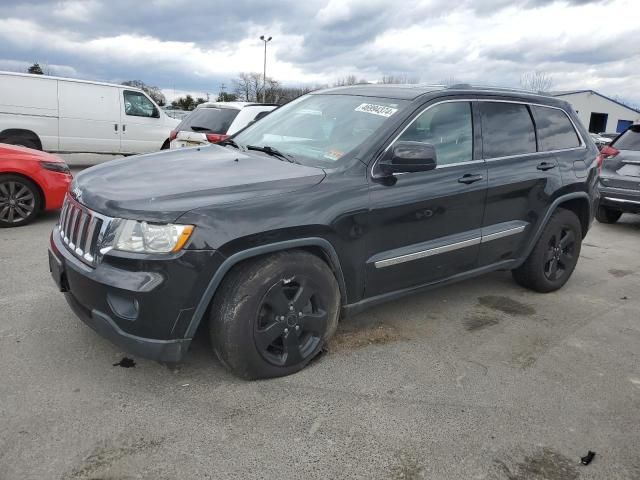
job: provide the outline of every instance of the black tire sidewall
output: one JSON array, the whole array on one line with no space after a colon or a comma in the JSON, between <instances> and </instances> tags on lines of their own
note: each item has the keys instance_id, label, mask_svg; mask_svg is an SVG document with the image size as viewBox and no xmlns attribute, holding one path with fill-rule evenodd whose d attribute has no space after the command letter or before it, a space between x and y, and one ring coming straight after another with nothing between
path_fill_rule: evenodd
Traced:
<instances>
[{"instance_id":1,"label":"black tire sidewall","mask_svg":"<svg viewBox=\"0 0 640 480\"><path fill-rule=\"evenodd\" d=\"M279 253L239 267L227 276L212 305L210 320L210 331L213 348L220 360L238 376L248 379L269 378L289 375L302 369L316 356L336 330L339 315L340 297L338 286L333 274L325 262L312 254L294 251ZM274 365L265 359L256 346L254 339L254 327L265 294L276 283L294 275L310 277L319 289L317 293L327 310L328 316L328 327L316 348L304 361L297 365L285 367Z\"/></svg>"},{"instance_id":2,"label":"black tire sidewall","mask_svg":"<svg viewBox=\"0 0 640 480\"><path fill-rule=\"evenodd\" d=\"M560 289L571 277L578 261L581 249L582 239L582 227L579 219L573 212L563 209L558 209L551 217L533 250L523 265L517 269L513 271L514 279L521 285L539 292L544 293L551 292ZM562 228L568 228L572 229L576 238L573 263L570 267L566 269L565 274L557 280L549 280L544 273L545 259L550 238Z\"/></svg>"},{"instance_id":3,"label":"black tire sidewall","mask_svg":"<svg viewBox=\"0 0 640 480\"><path fill-rule=\"evenodd\" d=\"M42 206L42 200L40 197L40 193L34 182L22 176L9 174L0 174L0 183L11 181L21 184L28 188L34 196L35 204L33 212L25 219L19 222L14 223L10 223L0 220L0 228L8 228L24 226L32 222L36 217Z\"/></svg>"},{"instance_id":4,"label":"black tire sidewall","mask_svg":"<svg viewBox=\"0 0 640 480\"><path fill-rule=\"evenodd\" d=\"M553 217L545 229L535 248L538 250L537 255L538 268L541 273L541 279L548 285L551 290L556 290L562 287L568 280L571 276L577 264L581 249L582 231L580 222L576 215L571 212L564 210L559 210ZM576 238L573 264L566 270L564 275L556 280L551 280L546 277L544 273L544 257L546 253L549 240L561 228L571 228Z\"/></svg>"}]
</instances>

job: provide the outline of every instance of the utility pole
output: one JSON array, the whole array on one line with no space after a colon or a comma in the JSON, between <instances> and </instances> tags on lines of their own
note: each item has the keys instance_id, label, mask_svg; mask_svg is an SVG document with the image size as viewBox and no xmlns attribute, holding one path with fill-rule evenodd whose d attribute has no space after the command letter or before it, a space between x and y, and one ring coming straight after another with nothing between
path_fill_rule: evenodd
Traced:
<instances>
[{"instance_id":1,"label":"utility pole","mask_svg":"<svg viewBox=\"0 0 640 480\"><path fill-rule=\"evenodd\" d=\"M263 80L262 99L262 103L265 103L266 95L266 61L267 43L273 39L270 35L267 39L263 34L260 38L264 43L264 55L263 76Z\"/></svg>"}]
</instances>

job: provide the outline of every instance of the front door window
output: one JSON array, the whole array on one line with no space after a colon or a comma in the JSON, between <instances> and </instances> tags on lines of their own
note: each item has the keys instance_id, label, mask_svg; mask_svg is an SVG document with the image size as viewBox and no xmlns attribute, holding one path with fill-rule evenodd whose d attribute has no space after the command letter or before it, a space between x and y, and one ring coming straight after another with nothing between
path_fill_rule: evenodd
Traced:
<instances>
[{"instance_id":1,"label":"front door window","mask_svg":"<svg viewBox=\"0 0 640 480\"><path fill-rule=\"evenodd\" d=\"M125 114L129 116L156 118L158 117L158 111L154 104L141 92L129 91L124 91Z\"/></svg>"}]
</instances>

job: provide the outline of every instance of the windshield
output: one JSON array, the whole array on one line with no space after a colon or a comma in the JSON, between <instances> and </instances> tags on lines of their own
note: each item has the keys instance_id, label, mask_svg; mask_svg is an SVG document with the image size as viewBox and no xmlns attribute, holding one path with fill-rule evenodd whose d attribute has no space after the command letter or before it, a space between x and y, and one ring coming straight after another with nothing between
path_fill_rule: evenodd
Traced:
<instances>
[{"instance_id":1,"label":"windshield","mask_svg":"<svg viewBox=\"0 0 640 480\"><path fill-rule=\"evenodd\" d=\"M635 125L630 127L612 144L616 149L621 150L629 150L640 151L640 125Z\"/></svg>"},{"instance_id":2,"label":"windshield","mask_svg":"<svg viewBox=\"0 0 640 480\"><path fill-rule=\"evenodd\" d=\"M259 147L269 146L303 164L325 167L333 167L338 160L354 155L362 144L406 105L406 101L394 99L344 95L332 95L312 94L300 98L274 111L254 125L246 129L234 137L235 142L243 148L249 145Z\"/></svg>"},{"instance_id":3,"label":"windshield","mask_svg":"<svg viewBox=\"0 0 640 480\"><path fill-rule=\"evenodd\" d=\"M233 121L240 111L238 109L222 108L201 107L192 112L180 123L176 129L178 131L190 131L225 134Z\"/></svg>"}]
</instances>

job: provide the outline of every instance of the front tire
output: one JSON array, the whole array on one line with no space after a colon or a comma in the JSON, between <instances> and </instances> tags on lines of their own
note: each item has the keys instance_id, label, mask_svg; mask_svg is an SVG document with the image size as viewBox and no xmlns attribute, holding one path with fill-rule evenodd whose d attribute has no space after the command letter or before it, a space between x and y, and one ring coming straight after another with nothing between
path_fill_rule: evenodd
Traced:
<instances>
[{"instance_id":1,"label":"front tire","mask_svg":"<svg viewBox=\"0 0 640 480\"><path fill-rule=\"evenodd\" d=\"M213 349L220 360L237 376L247 379L271 378L292 374L302 369L319 353L336 329L339 315L340 295L336 278L326 263L315 255L302 251L286 251L244 262L236 267L226 276L213 301L210 316L210 332Z\"/></svg>"},{"instance_id":2,"label":"front tire","mask_svg":"<svg viewBox=\"0 0 640 480\"><path fill-rule=\"evenodd\" d=\"M23 177L15 175L0 175L0 228L23 226L31 222L37 216L41 203L38 189L33 182Z\"/></svg>"},{"instance_id":3,"label":"front tire","mask_svg":"<svg viewBox=\"0 0 640 480\"><path fill-rule=\"evenodd\" d=\"M620 218L623 212L616 210L611 209L605 207L599 206L596 213L596 218L600 223L611 224L616 223Z\"/></svg>"},{"instance_id":4,"label":"front tire","mask_svg":"<svg viewBox=\"0 0 640 480\"><path fill-rule=\"evenodd\" d=\"M568 281L574 270L580 254L582 239L582 228L579 218L572 212L561 208L554 212L529 256L521 266L512 271L514 280L520 285L535 291L543 293L551 292L559 289Z\"/></svg>"}]
</instances>

